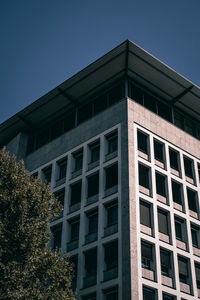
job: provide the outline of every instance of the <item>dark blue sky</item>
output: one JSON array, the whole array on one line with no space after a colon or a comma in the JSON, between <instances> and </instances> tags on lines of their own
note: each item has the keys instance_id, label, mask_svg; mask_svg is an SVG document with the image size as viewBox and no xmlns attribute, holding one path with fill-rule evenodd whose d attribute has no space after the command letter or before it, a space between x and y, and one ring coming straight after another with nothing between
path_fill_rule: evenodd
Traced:
<instances>
[{"instance_id":1,"label":"dark blue sky","mask_svg":"<svg viewBox=\"0 0 200 300\"><path fill-rule=\"evenodd\" d=\"M196 84L200 87L200 0L64 0L0 0L0 7L0 123L7 119L43 95L128 38Z\"/></svg>"}]
</instances>

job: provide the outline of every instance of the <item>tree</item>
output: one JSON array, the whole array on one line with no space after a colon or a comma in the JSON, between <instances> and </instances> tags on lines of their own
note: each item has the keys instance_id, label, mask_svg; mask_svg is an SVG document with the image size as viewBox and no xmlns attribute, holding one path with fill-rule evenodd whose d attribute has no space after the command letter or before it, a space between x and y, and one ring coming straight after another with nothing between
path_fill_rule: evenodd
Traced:
<instances>
[{"instance_id":1,"label":"tree","mask_svg":"<svg viewBox=\"0 0 200 300\"><path fill-rule=\"evenodd\" d=\"M31 178L29 174L25 169L22 161L17 163L14 157L9 157L8 153L4 149L0 151L0 299L5 300L49 299L61 299L74 300L71 284L73 270L68 258L62 255L57 251L48 250L47 247L51 237L47 230L48 225L56 215L58 216L61 208L58 202L49 191L49 186L36 179Z\"/></svg>"}]
</instances>

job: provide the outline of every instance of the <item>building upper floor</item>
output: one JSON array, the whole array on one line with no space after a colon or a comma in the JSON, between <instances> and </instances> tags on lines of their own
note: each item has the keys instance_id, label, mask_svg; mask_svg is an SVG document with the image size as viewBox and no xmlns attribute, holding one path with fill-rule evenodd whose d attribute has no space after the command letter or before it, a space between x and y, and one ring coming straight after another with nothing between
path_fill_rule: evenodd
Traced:
<instances>
[{"instance_id":1,"label":"building upper floor","mask_svg":"<svg viewBox=\"0 0 200 300\"><path fill-rule=\"evenodd\" d=\"M20 133L25 134L27 138L22 148L26 148L24 156L34 151L100 113L116 103L129 97L138 103L191 135L198 140L200 139L200 88L196 86L189 81L130 41L128 40L123 43L54 89L0 125L0 147L9 143Z\"/></svg>"}]
</instances>

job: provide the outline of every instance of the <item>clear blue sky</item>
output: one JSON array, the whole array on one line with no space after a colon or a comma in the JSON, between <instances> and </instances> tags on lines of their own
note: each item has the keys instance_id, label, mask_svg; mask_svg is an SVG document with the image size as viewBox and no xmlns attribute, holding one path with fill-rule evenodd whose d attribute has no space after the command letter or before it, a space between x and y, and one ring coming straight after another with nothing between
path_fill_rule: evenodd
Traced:
<instances>
[{"instance_id":1,"label":"clear blue sky","mask_svg":"<svg viewBox=\"0 0 200 300\"><path fill-rule=\"evenodd\" d=\"M159 59L196 84L200 87L200 0L0 0L0 123L7 119L70 77L125 40L130 39Z\"/></svg>"}]
</instances>

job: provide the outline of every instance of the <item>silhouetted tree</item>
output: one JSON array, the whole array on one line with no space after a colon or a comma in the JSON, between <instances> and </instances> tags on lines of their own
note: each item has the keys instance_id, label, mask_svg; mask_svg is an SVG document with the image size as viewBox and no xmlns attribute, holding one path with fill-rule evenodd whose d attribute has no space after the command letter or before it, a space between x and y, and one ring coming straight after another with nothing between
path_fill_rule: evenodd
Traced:
<instances>
[{"instance_id":1,"label":"silhouetted tree","mask_svg":"<svg viewBox=\"0 0 200 300\"><path fill-rule=\"evenodd\" d=\"M47 250L47 246L50 240L50 234L47 230L48 223L57 215L59 215L61 209L60 205L50 192L48 185L44 184L39 180L31 178L29 174L25 169L22 161L17 163L14 157L9 157L8 153L4 149L0 151L0 299L4 300L51 299L61 299L74 300L71 284L73 269L67 257L62 257L58 251Z\"/></svg>"}]
</instances>

